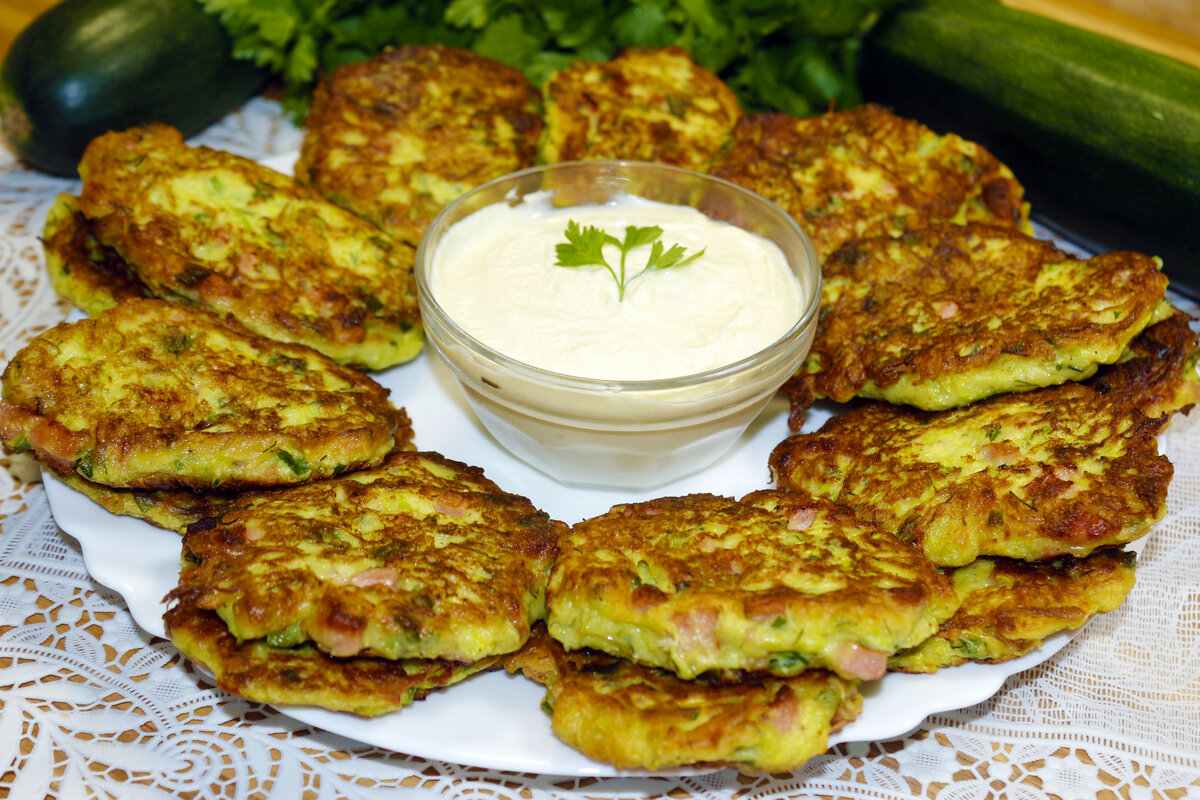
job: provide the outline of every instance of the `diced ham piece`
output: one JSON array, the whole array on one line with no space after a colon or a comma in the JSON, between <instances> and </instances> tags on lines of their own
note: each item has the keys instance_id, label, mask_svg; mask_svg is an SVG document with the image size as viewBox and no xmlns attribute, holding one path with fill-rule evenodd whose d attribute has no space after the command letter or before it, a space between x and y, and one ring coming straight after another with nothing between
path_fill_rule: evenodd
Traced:
<instances>
[{"instance_id":1,"label":"diced ham piece","mask_svg":"<svg viewBox=\"0 0 1200 800\"><path fill-rule=\"evenodd\" d=\"M873 680L881 678L885 675L887 666L887 654L867 648L855 642L847 642L840 646L833 656L831 665L835 671L845 676L862 680Z\"/></svg>"},{"instance_id":2,"label":"diced ham piece","mask_svg":"<svg viewBox=\"0 0 1200 800\"><path fill-rule=\"evenodd\" d=\"M678 630L677 642L681 652L685 653L717 649L717 624L719 620L719 611L714 608L699 608L677 613L671 617Z\"/></svg>"},{"instance_id":3,"label":"diced ham piece","mask_svg":"<svg viewBox=\"0 0 1200 800\"><path fill-rule=\"evenodd\" d=\"M357 587L380 586L393 587L399 582L399 576L397 570L392 567L376 567L366 569L352 576L349 583Z\"/></svg>"},{"instance_id":4,"label":"diced ham piece","mask_svg":"<svg viewBox=\"0 0 1200 800\"><path fill-rule=\"evenodd\" d=\"M935 301L932 305L940 320L946 320L951 319L959 313L960 309L959 305L953 301Z\"/></svg>"},{"instance_id":5,"label":"diced ham piece","mask_svg":"<svg viewBox=\"0 0 1200 800\"><path fill-rule=\"evenodd\" d=\"M814 506L810 508L804 508L796 511L789 517L787 525L789 530L800 531L808 529L815 520L817 516L817 510Z\"/></svg>"},{"instance_id":6,"label":"diced ham piece","mask_svg":"<svg viewBox=\"0 0 1200 800\"><path fill-rule=\"evenodd\" d=\"M465 516L467 508L467 500L459 494L447 493L439 497L435 503L435 508L438 512L457 519L461 519Z\"/></svg>"},{"instance_id":7,"label":"diced ham piece","mask_svg":"<svg viewBox=\"0 0 1200 800\"><path fill-rule=\"evenodd\" d=\"M1011 461L1020 454L1019 448L1012 441L1004 440L1006 441L995 442L985 445L980 449L980 453L983 459L989 463L998 466L1003 466Z\"/></svg>"}]
</instances>

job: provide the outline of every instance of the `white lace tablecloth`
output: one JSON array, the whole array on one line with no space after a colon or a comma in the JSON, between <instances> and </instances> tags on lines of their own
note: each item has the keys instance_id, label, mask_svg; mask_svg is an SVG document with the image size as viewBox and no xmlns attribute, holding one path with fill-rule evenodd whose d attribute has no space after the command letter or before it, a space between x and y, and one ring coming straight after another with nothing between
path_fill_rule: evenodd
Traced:
<instances>
[{"instance_id":1,"label":"white lace tablecloth","mask_svg":"<svg viewBox=\"0 0 1200 800\"><path fill-rule=\"evenodd\" d=\"M1137 585L1121 609L1094 620L1050 661L1011 678L994 697L976 706L930 717L903 739L838 746L793 774L750 778L729 770L702 775L646 778L578 779L498 772L420 759L363 745L308 727L272 710L225 694L181 659L171 644L138 629L119 596L89 578L77 544L56 527L33 462L23 455L0 460L0 798L389 798L430 795L505 800L552 798L940 798L1200 798L1200 415L1177 418L1160 443L1176 467L1166 517L1149 537L1139 562ZM38 234L54 194L78 189L76 182L31 173L0 152L0 365L6 364L27 340L67 316L44 271ZM201 142L259 159L296 149L300 137L271 101L259 99L199 137Z\"/></svg>"}]
</instances>

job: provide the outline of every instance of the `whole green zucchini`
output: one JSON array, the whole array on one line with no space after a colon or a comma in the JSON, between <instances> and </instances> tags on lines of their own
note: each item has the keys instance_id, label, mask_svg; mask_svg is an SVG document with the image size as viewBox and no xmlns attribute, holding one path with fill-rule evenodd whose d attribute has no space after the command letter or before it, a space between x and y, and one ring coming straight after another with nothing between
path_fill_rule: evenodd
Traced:
<instances>
[{"instance_id":1,"label":"whole green zucchini","mask_svg":"<svg viewBox=\"0 0 1200 800\"><path fill-rule=\"evenodd\" d=\"M1040 16L1011 9L994 0L916 0L887 15L865 36L858 66L864 96L944 132L953 132L980 142L1011 167L1025 187L1035 218L1074 241L1099 251L1132 250L1162 257L1173 288L1200 298L1200 70L1158 54Z\"/></svg>"},{"instance_id":2,"label":"whole green zucchini","mask_svg":"<svg viewBox=\"0 0 1200 800\"><path fill-rule=\"evenodd\" d=\"M186 136L196 132L241 104L263 85L267 74L249 62L233 59L230 39L218 19L207 14L195 0L66 0L46 10L17 36L0 69L0 128L18 154L33 167L56 175L75 176L81 154L92 138L106 132L159 121L178 127Z\"/></svg>"}]
</instances>

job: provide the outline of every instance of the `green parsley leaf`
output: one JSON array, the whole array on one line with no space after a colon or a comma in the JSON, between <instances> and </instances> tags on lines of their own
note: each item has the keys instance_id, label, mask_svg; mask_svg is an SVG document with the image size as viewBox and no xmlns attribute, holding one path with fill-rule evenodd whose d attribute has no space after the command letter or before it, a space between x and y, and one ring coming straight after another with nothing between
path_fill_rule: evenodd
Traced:
<instances>
[{"instance_id":1,"label":"green parsley leaf","mask_svg":"<svg viewBox=\"0 0 1200 800\"><path fill-rule=\"evenodd\" d=\"M580 227L576 220L569 220L564 234L567 242L556 244L556 267L604 266L617 284L619 301L623 301L626 288L634 280L651 271L685 266L693 262L706 252L706 248L685 257L686 249L677 243L666 249L660 238L664 230L657 226L630 226L626 228L624 240L619 240L596 226ZM644 268L634 275L627 277L626 264L628 254L634 249L649 244L651 252ZM614 245L621 251L619 266L615 268L604 258L603 247L607 244Z\"/></svg>"}]
</instances>

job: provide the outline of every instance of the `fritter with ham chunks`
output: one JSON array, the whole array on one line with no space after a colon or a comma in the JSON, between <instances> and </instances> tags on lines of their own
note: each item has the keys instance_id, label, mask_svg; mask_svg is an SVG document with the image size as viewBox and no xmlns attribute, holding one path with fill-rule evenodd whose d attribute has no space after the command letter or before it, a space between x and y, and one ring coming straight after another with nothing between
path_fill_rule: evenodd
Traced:
<instances>
[{"instance_id":1,"label":"fritter with ham chunks","mask_svg":"<svg viewBox=\"0 0 1200 800\"><path fill-rule=\"evenodd\" d=\"M253 334L232 318L221 319L203 310L155 299L130 299L87 319L61 324L36 337L12 359L3 373L0 406L0 440L11 451L31 450L38 460L57 470L112 487L138 489L228 489L296 484L378 464L397 446L395 436L400 418L387 401L387 391L361 372L339 365L308 347L275 342Z\"/></svg>"},{"instance_id":2,"label":"fritter with ham chunks","mask_svg":"<svg viewBox=\"0 0 1200 800\"><path fill-rule=\"evenodd\" d=\"M916 548L875 527L855 520L848 510L825 500L788 492L762 491L738 500L706 494L671 497L613 507L608 513L574 524L550 578L548 631L569 649L590 647L689 679L708 672L764 671L786 678L812 668L828 668L849 679L874 679L883 675L887 656L931 636L958 605L949 583Z\"/></svg>"},{"instance_id":3,"label":"fritter with ham chunks","mask_svg":"<svg viewBox=\"0 0 1200 800\"><path fill-rule=\"evenodd\" d=\"M397 711L428 696L431 692L454 684L473 674L500 667L500 655L465 664L438 659L389 659L367 656L333 658L310 643L294 644L285 636L238 642L215 612L181 604L171 607L164 616L167 634L183 654L211 673L220 689L253 701L278 705L312 706L370 717Z\"/></svg>"},{"instance_id":4,"label":"fritter with ham chunks","mask_svg":"<svg viewBox=\"0 0 1200 800\"><path fill-rule=\"evenodd\" d=\"M1105 549L1080 560L1068 556L1048 562L1033 563L985 557L953 571L954 588L964 600L954 617L943 623L937 634L915 647L892 656L888 669L907 672L928 672L973 661L993 663L1015 659L1038 647L1047 637L1064 630L1078 628L1097 614L1109 612L1119 607L1134 586L1136 553Z\"/></svg>"},{"instance_id":5,"label":"fritter with ham chunks","mask_svg":"<svg viewBox=\"0 0 1200 800\"><path fill-rule=\"evenodd\" d=\"M727 141L742 111L735 93L714 74L696 64L683 48L675 46L657 49L630 49L605 62L580 61L551 75L543 88L546 124L540 147L541 158L547 163L586 159L611 159L650 161L704 171Z\"/></svg>"},{"instance_id":6,"label":"fritter with ham chunks","mask_svg":"<svg viewBox=\"0 0 1200 800\"><path fill-rule=\"evenodd\" d=\"M934 223L984 221L1030 230L1023 189L1010 170L983 147L953 134L941 136L916 121L900 117L881 107L869 105L800 119L772 111L741 118L734 131L731 144L712 165L711 173L751 189L776 202L806 230L822 260L849 239L878 235L896 235Z\"/></svg>"},{"instance_id":7,"label":"fritter with ham chunks","mask_svg":"<svg viewBox=\"0 0 1200 800\"><path fill-rule=\"evenodd\" d=\"M545 616L545 586L558 541L566 526L549 518L525 498L504 492L478 469L432 453L404 452L391 455L382 467L260 495L219 516L191 525L183 537L184 570L168 601L218 614L238 643L264 639L296 645L307 642L333 657L375 656L388 659L442 659L465 664L514 651L524 644L534 623Z\"/></svg>"},{"instance_id":8,"label":"fritter with ham chunks","mask_svg":"<svg viewBox=\"0 0 1200 800\"><path fill-rule=\"evenodd\" d=\"M136 277L116 251L99 243L95 237L90 223L79 209L79 197L60 193L48 213L42 236L46 265L52 284L59 296L87 314L95 314L112 307L124 299L152 296L149 289Z\"/></svg>"},{"instance_id":9,"label":"fritter with ham chunks","mask_svg":"<svg viewBox=\"0 0 1200 800\"><path fill-rule=\"evenodd\" d=\"M1075 382L1054 387L993 397L970 406L937 413L875 402L865 403L833 417L815 432L797 434L781 442L769 456L770 469L779 487L814 494L845 505L858 517L920 546L938 566L963 566L982 556L1002 556L1025 560L1045 560L1065 555L1084 556L1099 548L1123 544L1140 538L1162 517L1173 467L1158 451L1157 438L1169 417L1148 417L1141 406L1141 392L1102 392Z\"/></svg>"},{"instance_id":10,"label":"fritter with ham chunks","mask_svg":"<svg viewBox=\"0 0 1200 800\"><path fill-rule=\"evenodd\" d=\"M83 184L79 205L100 243L115 250L155 296L200 306L223 316L233 316L251 330L270 339L307 345L342 363L377 370L413 359L422 347L422 332L413 276L414 248L385 234L365 220L333 204L286 175L230 153L185 144L178 130L159 124L99 136L90 143L79 166Z\"/></svg>"},{"instance_id":11,"label":"fritter with ham chunks","mask_svg":"<svg viewBox=\"0 0 1200 800\"><path fill-rule=\"evenodd\" d=\"M841 403L863 396L935 411L962 406L999 393L1025 390L1091 377L1099 365L1117 362L1142 330L1172 314L1164 297L1168 281L1158 260L1129 251L1079 259L1014 229L982 224L941 224L903 234L859 239L846 243L825 260L818 328L807 362L785 388L794 403L804 406L813 398L829 398Z\"/></svg>"},{"instance_id":12,"label":"fritter with ham chunks","mask_svg":"<svg viewBox=\"0 0 1200 800\"><path fill-rule=\"evenodd\" d=\"M857 717L862 705L856 682L823 670L809 670L787 679L768 675L745 676L736 683L723 683L703 678L686 682L668 671L639 665L593 650L566 651L540 627L525 647L504 661L509 672L520 672L547 687L543 707L550 713L553 732L563 741L589 757L625 769L661 769L690 765L731 766L745 773L793 771L827 749L829 735Z\"/></svg>"},{"instance_id":13,"label":"fritter with ham chunks","mask_svg":"<svg viewBox=\"0 0 1200 800\"><path fill-rule=\"evenodd\" d=\"M442 207L470 189L513 171L533 166L542 125L539 93L521 71L472 52L435 44L387 49L367 61L340 66L320 79L314 92L295 175L334 202L367 219L412 246L418 245L426 228Z\"/></svg>"}]
</instances>

